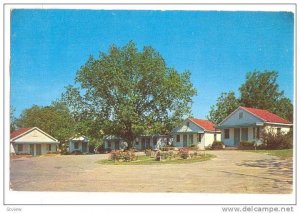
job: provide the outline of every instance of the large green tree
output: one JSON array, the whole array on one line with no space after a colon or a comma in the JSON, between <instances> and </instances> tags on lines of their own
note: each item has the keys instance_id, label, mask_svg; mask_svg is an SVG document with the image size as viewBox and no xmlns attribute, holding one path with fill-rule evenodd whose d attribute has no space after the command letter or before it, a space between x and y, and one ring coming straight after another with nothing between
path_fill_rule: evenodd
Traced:
<instances>
[{"instance_id":1,"label":"large green tree","mask_svg":"<svg viewBox=\"0 0 300 213\"><path fill-rule=\"evenodd\" d=\"M290 99L286 98L283 91L279 89L279 85L277 84L278 72L274 71L265 71L263 72L257 71L247 73L245 83L239 88L240 92L240 101L244 106L257 108L264 109L268 110L288 120L293 121L293 106Z\"/></svg>"},{"instance_id":2,"label":"large green tree","mask_svg":"<svg viewBox=\"0 0 300 213\"><path fill-rule=\"evenodd\" d=\"M216 105L211 106L209 113L209 114L207 117L208 119L216 124L220 123L223 120L232 112L239 106L241 105L239 100L236 97L234 92L232 91L231 91L227 93L222 93L218 99Z\"/></svg>"},{"instance_id":3,"label":"large green tree","mask_svg":"<svg viewBox=\"0 0 300 213\"><path fill-rule=\"evenodd\" d=\"M133 42L129 42L128 44L120 48L114 45L111 46L108 53L101 52L98 59L90 57L77 73L76 78L76 82L80 87L69 86L63 95L63 99L78 118L85 118L92 122L101 130L106 134L111 134L119 136L127 140L131 146L135 138L141 134L162 133L167 133L185 116L190 115L192 99L196 92L190 80L190 71L185 71L180 73L173 68L167 67L165 62L161 55L151 47L144 47L142 51L138 51L137 47Z\"/></svg>"},{"instance_id":4,"label":"large green tree","mask_svg":"<svg viewBox=\"0 0 300 213\"><path fill-rule=\"evenodd\" d=\"M278 73L275 71L265 71L263 72L257 71L246 73L246 78L245 82L241 85L239 89L240 93L240 98L236 98L232 92L228 93L222 93L218 99L216 105L212 106L208 117L209 119L218 123L228 116L238 105L243 106L264 109L268 110L290 121L294 120L293 119L293 105L290 99L289 99L284 96L284 92L279 89L279 85L277 83Z\"/></svg>"},{"instance_id":5,"label":"large green tree","mask_svg":"<svg viewBox=\"0 0 300 213\"><path fill-rule=\"evenodd\" d=\"M30 108L24 110L21 114L19 119L17 119L17 127L37 127L41 129L60 141L61 143L65 143L70 137L74 135L74 122L67 107L57 101L50 106L43 107L34 105Z\"/></svg>"}]
</instances>

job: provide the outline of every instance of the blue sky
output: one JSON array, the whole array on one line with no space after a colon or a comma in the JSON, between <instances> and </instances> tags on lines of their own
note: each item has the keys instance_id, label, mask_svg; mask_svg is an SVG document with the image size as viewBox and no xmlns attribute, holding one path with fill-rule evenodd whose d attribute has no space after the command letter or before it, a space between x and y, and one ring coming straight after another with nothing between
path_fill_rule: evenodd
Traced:
<instances>
[{"instance_id":1,"label":"blue sky","mask_svg":"<svg viewBox=\"0 0 300 213\"><path fill-rule=\"evenodd\" d=\"M106 53L111 43L122 47L132 39L141 50L143 46L151 46L160 52L169 67L173 67L179 71L189 70L192 74L192 83L199 93L194 99L192 110L194 117L203 118L207 115L211 105L215 104L221 92L232 90L238 93L238 88L245 80L246 72L257 70L275 70L279 72L278 84L288 98L293 99L293 55L294 17L292 13L282 12L244 12L190 11L122 11L87 10L14 10L11 15L11 105L16 108L16 117L25 109L29 108L34 104L44 106L59 98L66 85L73 84L77 70L86 62L90 54L98 57L100 51Z\"/></svg>"}]
</instances>

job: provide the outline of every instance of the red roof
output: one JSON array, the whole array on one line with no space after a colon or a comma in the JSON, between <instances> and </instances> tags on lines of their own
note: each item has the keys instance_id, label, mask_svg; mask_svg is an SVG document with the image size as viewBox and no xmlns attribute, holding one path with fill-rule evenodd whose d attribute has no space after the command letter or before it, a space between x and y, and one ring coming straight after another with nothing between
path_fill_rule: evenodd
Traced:
<instances>
[{"instance_id":1,"label":"red roof","mask_svg":"<svg viewBox=\"0 0 300 213\"><path fill-rule=\"evenodd\" d=\"M289 124L293 124L287 120L282 118L277 115L272 113L267 110L260 109L254 108L244 107L240 107L243 109L253 114L259 118L260 118L266 122L276 123Z\"/></svg>"},{"instance_id":2,"label":"red roof","mask_svg":"<svg viewBox=\"0 0 300 213\"><path fill-rule=\"evenodd\" d=\"M208 120L204 120L195 118L190 118L190 120L202 128L207 131L217 131L215 130L219 131L219 130L215 128L215 124Z\"/></svg>"},{"instance_id":3,"label":"red roof","mask_svg":"<svg viewBox=\"0 0 300 213\"><path fill-rule=\"evenodd\" d=\"M10 139L12 139L30 130L31 129L33 128L31 127L29 128L21 128L15 131L10 134Z\"/></svg>"}]
</instances>

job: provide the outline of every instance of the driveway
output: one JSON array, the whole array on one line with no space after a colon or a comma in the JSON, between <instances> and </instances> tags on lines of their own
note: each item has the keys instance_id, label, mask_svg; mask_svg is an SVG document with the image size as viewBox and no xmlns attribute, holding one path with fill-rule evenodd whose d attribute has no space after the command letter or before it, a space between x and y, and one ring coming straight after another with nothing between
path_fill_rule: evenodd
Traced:
<instances>
[{"instance_id":1,"label":"driveway","mask_svg":"<svg viewBox=\"0 0 300 213\"><path fill-rule=\"evenodd\" d=\"M109 192L178 192L233 193L292 193L292 159L281 159L277 157L267 155L241 151L227 150L225 151L207 151L217 156L213 160L188 164L137 165L102 165L95 163L98 160L107 158L107 155L87 155L45 156L26 158L11 159L11 190L20 191L56 191Z\"/></svg>"}]
</instances>

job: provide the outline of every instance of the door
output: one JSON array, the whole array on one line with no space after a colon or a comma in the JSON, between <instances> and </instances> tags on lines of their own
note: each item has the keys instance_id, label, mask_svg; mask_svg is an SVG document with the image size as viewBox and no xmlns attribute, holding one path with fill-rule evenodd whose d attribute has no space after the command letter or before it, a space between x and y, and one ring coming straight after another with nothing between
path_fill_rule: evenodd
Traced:
<instances>
[{"instance_id":1,"label":"door","mask_svg":"<svg viewBox=\"0 0 300 213\"><path fill-rule=\"evenodd\" d=\"M146 139L142 138L141 143L141 149L144 150L145 150L145 140Z\"/></svg>"},{"instance_id":2,"label":"door","mask_svg":"<svg viewBox=\"0 0 300 213\"><path fill-rule=\"evenodd\" d=\"M118 150L119 150L120 142L119 141L115 141L115 149Z\"/></svg>"},{"instance_id":3,"label":"door","mask_svg":"<svg viewBox=\"0 0 300 213\"><path fill-rule=\"evenodd\" d=\"M187 135L183 135L183 147L187 147Z\"/></svg>"},{"instance_id":4,"label":"door","mask_svg":"<svg viewBox=\"0 0 300 213\"><path fill-rule=\"evenodd\" d=\"M150 149L150 138L147 138L146 141L146 148L149 149Z\"/></svg>"},{"instance_id":5,"label":"door","mask_svg":"<svg viewBox=\"0 0 300 213\"><path fill-rule=\"evenodd\" d=\"M36 144L36 155L41 155L41 144Z\"/></svg>"},{"instance_id":6,"label":"door","mask_svg":"<svg viewBox=\"0 0 300 213\"><path fill-rule=\"evenodd\" d=\"M87 143L83 142L82 145L82 152L87 152Z\"/></svg>"},{"instance_id":7,"label":"door","mask_svg":"<svg viewBox=\"0 0 300 213\"><path fill-rule=\"evenodd\" d=\"M30 144L30 154L34 156L34 144Z\"/></svg>"},{"instance_id":8,"label":"door","mask_svg":"<svg viewBox=\"0 0 300 213\"><path fill-rule=\"evenodd\" d=\"M240 142L240 129L239 128L235 128L234 131L234 146L239 146Z\"/></svg>"}]
</instances>

